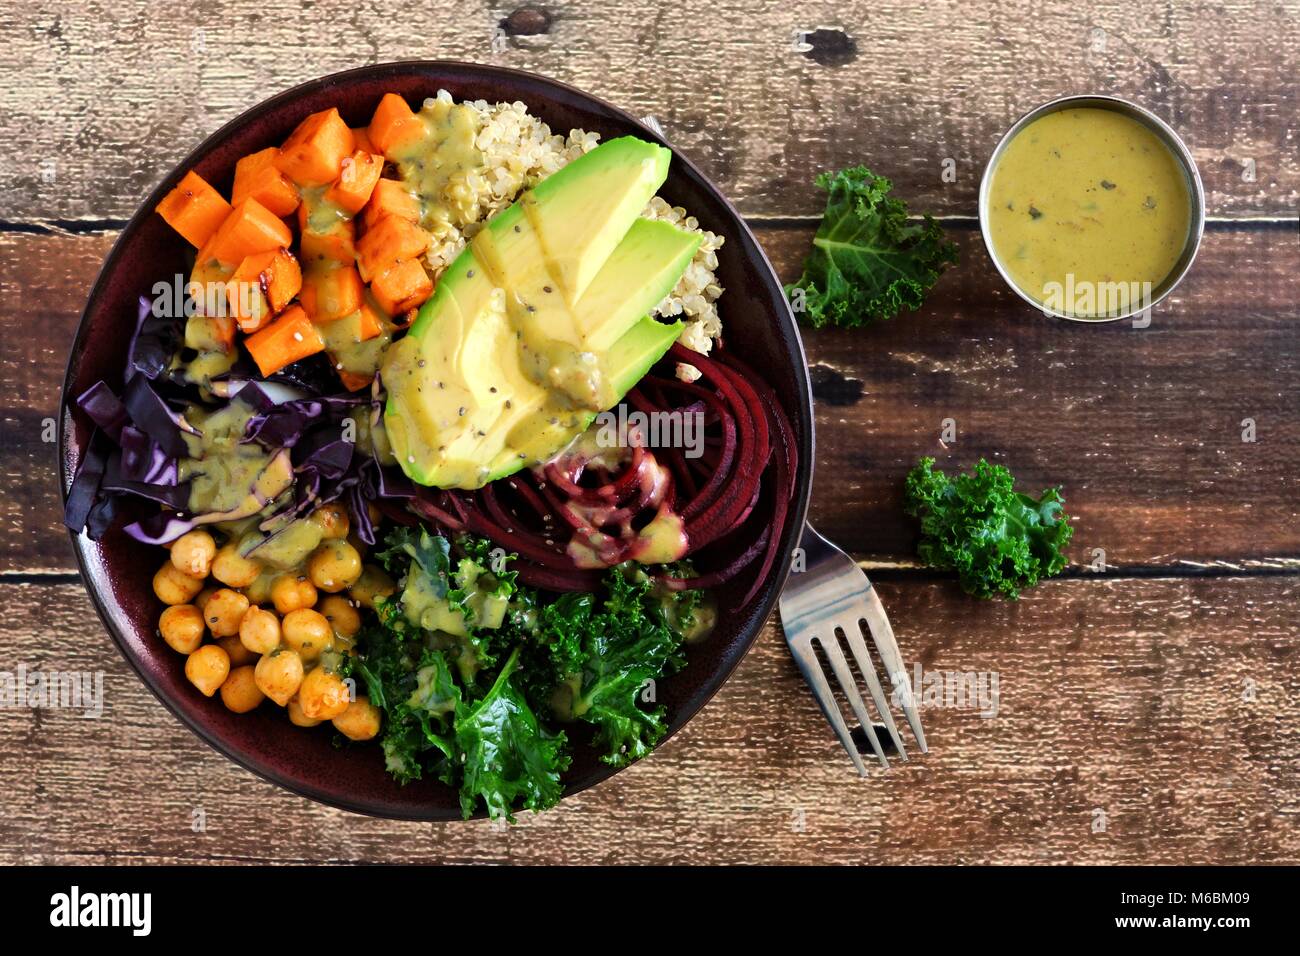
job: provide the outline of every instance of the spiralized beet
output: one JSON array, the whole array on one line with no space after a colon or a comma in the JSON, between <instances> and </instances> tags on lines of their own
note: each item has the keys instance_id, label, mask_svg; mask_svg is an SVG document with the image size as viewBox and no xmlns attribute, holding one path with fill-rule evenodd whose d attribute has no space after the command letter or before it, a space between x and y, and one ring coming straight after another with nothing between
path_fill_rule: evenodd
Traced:
<instances>
[{"instance_id":1,"label":"spiralized beet","mask_svg":"<svg viewBox=\"0 0 1300 956\"><path fill-rule=\"evenodd\" d=\"M706 430L701 455L689 458L681 447L646 447L646 436L632 433L627 447L595 450L580 440L547 465L493 482L473 492L417 488L410 507L424 518L449 531L479 534L520 555L515 565L525 583L555 591L587 591L598 584L602 569L631 559L656 564L690 556L700 569L698 577L660 576L661 583L674 590L715 587L752 570L752 581L738 606L750 604L774 564L792 500L798 458L792 429L773 390L732 355L703 356L675 344L663 363L688 362L702 373L694 383L655 373L646 376L624 399L628 407L647 414L700 415Z\"/></svg>"}]
</instances>

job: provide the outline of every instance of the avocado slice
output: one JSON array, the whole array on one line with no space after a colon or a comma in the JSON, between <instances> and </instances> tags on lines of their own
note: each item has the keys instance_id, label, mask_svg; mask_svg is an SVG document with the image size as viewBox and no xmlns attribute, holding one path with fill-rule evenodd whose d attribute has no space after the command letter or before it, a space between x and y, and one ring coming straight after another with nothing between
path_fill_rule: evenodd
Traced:
<instances>
[{"instance_id":1,"label":"avocado slice","mask_svg":"<svg viewBox=\"0 0 1300 956\"><path fill-rule=\"evenodd\" d=\"M406 336L389 349L381 374L389 396L384 423L398 463L415 482L438 487L474 488L554 456L588 426L596 414L614 405L668 349L680 333L681 323L663 324L646 314L673 289L701 240L666 222L641 219L639 214L666 174L669 151L628 137L606 143L562 169L491 220L445 272Z\"/></svg>"}]
</instances>

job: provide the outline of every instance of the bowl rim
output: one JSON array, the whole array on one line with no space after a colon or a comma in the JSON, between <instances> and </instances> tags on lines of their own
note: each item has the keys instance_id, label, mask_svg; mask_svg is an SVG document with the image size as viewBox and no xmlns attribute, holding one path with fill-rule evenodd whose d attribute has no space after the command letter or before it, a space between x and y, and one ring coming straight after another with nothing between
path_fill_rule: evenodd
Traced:
<instances>
[{"instance_id":1,"label":"bowl rim","mask_svg":"<svg viewBox=\"0 0 1300 956\"><path fill-rule=\"evenodd\" d=\"M1034 107L1017 118L1000 138L989 155L981 176L977 204L977 217L987 255L1008 288L1037 311L1052 318L1092 325L1101 325L1133 318L1147 310L1152 310L1169 296L1185 278L1198 254L1203 238L1206 218L1204 188L1194 156L1186 143L1176 130L1153 112L1135 102L1111 94L1097 93L1082 93L1061 96ZM1031 123L1048 114L1072 108L1095 108L1120 113L1144 125L1164 143L1183 170L1188 179L1190 212L1187 238L1178 260L1157 286L1159 292L1148 302L1114 315L1093 317L1077 315L1053 309L1035 300L1012 280L995 250L988 221L988 211L994 171L999 160L1012 140Z\"/></svg>"},{"instance_id":2,"label":"bowl rim","mask_svg":"<svg viewBox=\"0 0 1300 956\"><path fill-rule=\"evenodd\" d=\"M124 225L102 263L89 289L69 351L61 389L57 435L61 498L65 505L72 478L84 452L76 443L72 389L88 329L87 319L125 250L176 179L239 128L306 95L355 81L427 71L466 71L489 83L496 76L537 83L539 97L567 96L597 108L638 129L639 134L672 150L674 163L683 165L729 214L740 236L749 240L755 270L779 291L783 287L766 253L739 211L708 177L657 130L625 110L562 81L527 70L455 60L411 59L376 63L333 73L297 84L251 106L215 130L167 170ZM789 544L770 571L750 627L741 631L708 680L702 685L683 720L673 721L653 751L657 751L705 707L734 673L772 616L801 535L811 498L815 453L815 416L806 354L797 322L783 293L784 308L777 317L793 346L790 355L798 393L792 396L797 432L805 436L795 476L795 492L783 534ZM462 816L377 805L362 798L354 800L286 776L275 765L249 755L178 705L139 661L110 614L100 587L89 570L91 542L83 532L68 530L81 582L117 650L154 697L201 741L232 762L277 787L326 806L367 816L421 822L452 822ZM561 801L608 779L624 768L605 767L574 785L566 782ZM485 816L480 807L470 819Z\"/></svg>"}]
</instances>

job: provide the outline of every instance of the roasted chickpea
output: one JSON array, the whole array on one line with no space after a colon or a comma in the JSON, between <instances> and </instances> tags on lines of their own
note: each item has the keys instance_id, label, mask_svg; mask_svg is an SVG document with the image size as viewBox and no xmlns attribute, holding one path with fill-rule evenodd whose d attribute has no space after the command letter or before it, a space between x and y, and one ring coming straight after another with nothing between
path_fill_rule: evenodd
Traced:
<instances>
[{"instance_id":1,"label":"roasted chickpea","mask_svg":"<svg viewBox=\"0 0 1300 956\"><path fill-rule=\"evenodd\" d=\"M243 647L254 654L260 655L271 653L281 642L281 631L280 620L273 612L254 606L248 608L241 621L239 629L239 639Z\"/></svg>"},{"instance_id":2,"label":"roasted chickpea","mask_svg":"<svg viewBox=\"0 0 1300 956\"><path fill-rule=\"evenodd\" d=\"M301 608L311 608L317 603L317 592L315 586L303 575L284 574L276 578L271 587L271 599L277 611L282 615Z\"/></svg>"},{"instance_id":3,"label":"roasted chickpea","mask_svg":"<svg viewBox=\"0 0 1300 956\"><path fill-rule=\"evenodd\" d=\"M348 685L335 674L327 672L324 667L316 667L305 675L299 689L299 701L303 714L310 718L326 720L331 719L343 713L351 702Z\"/></svg>"},{"instance_id":4,"label":"roasted chickpea","mask_svg":"<svg viewBox=\"0 0 1300 956\"><path fill-rule=\"evenodd\" d=\"M351 702L343 712L332 719L333 726L345 736L354 741L370 740L378 734L380 727L381 715L379 710L369 702L367 697L361 696Z\"/></svg>"},{"instance_id":5,"label":"roasted chickpea","mask_svg":"<svg viewBox=\"0 0 1300 956\"><path fill-rule=\"evenodd\" d=\"M350 595L360 606L374 610L376 598L391 596L396 590L396 585L390 576L378 566L366 564L363 569L362 574L349 590Z\"/></svg>"},{"instance_id":6,"label":"roasted chickpea","mask_svg":"<svg viewBox=\"0 0 1300 956\"><path fill-rule=\"evenodd\" d=\"M153 579L153 588L156 595L163 603L170 605L181 605L190 603L202 589L203 585L201 579L190 576L179 570L169 560L158 570Z\"/></svg>"},{"instance_id":7,"label":"roasted chickpea","mask_svg":"<svg viewBox=\"0 0 1300 956\"><path fill-rule=\"evenodd\" d=\"M317 611L324 616L329 623L335 635L349 640L357 634L361 626L361 619L358 611L349 600L341 595L328 595L318 604Z\"/></svg>"},{"instance_id":8,"label":"roasted chickpea","mask_svg":"<svg viewBox=\"0 0 1300 956\"><path fill-rule=\"evenodd\" d=\"M209 532L200 529L188 532L176 540L171 547L170 560L177 569L186 574L198 578L205 578L209 574L216 551L215 541Z\"/></svg>"},{"instance_id":9,"label":"roasted chickpea","mask_svg":"<svg viewBox=\"0 0 1300 956\"><path fill-rule=\"evenodd\" d=\"M285 705L298 691L304 679L304 672L302 660L296 652L287 648L279 648L260 658L255 669L256 686L268 697L281 706Z\"/></svg>"},{"instance_id":10,"label":"roasted chickpea","mask_svg":"<svg viewBox=\"0 0 1300 956\"><path fill-rule=\"evenodd\" d=\"M215 644L225 650L230 658L232 668L247 665L255 664L259 656L244 646L237 635L216 639Z\"/></svg>"},{"instance_id":11,"label":"roasted chickpea","mask_svg":"<svg viewBox=\"0 0 1300 956\"><path fill-rule=\"evenodd\" d=\"M294 725L302 727L313 727L318 725L323 722L319 719L308 718L302 711L300 703L296 695L286 704L286 709L290 720Z\"/></svg>"},{"instance_id":12,"label":"roasted chickpea","mask_svg":"<svg viewBox=\"0 0 1300 956\"><path fill-rule=\"evenodd\" d=\"M210 585L204 587L195 597L192 603L201 611L203 611L208 601L221 587Z\"/></svg>"},{"instance_id":13,"label":"roasted chickpea","mask_svg":"<svg viewBox=\"0 0 1300 956\"><path fill-rule=\"evenodd\" d=\"M322 543L308 560L307 569L310 580L318 589L333 593L341 591L349 587L359 579L362 570L361 559L356 549L345 541L332 539Z\"/></svg>"},{"instance_id":14,"label":"roasted chickpea","mask_svg":"<svg viewBox=\"0 0 1300 956\"><path fill-rule=\"evenodd\" d=\"M217 591L208 601L203 611L204 620L214 637L225 637L239 634L241 622L250 605L247 597L240 592L225 588Z\"/></svg>"},{"instance_id":15,"label":"roasted chickpea","mask_svg":"<svg viewBox=\"0 0 1300 956\"><path fill-rule=\"evenodd\" d=\"M264 700L265 696L256 683L254 666L249 665L234 667L219 688L223 702L228 709L236 713L246 713L254 709Z\"/></svg>"},{"instance_id":16,"label":"roasted chickpea","mask_svg":"<svg viewBox=\"0 0 1300 956\"><path fill-rule=\"evenodd\" d=\"M194 652L201 644L204 633L204 623L202 615L198 608L190 604L168 606L160 616L159 627L161 635L168 646L179 653L188 655Z\"/></svg>"},{"instance_id":17,"label":"roasted chickpea","mask_svg":"<svg viewBox=\"0 0 1300 956\"><path fill-rule=\"evenodd\" d=\"M311 516L311 520L321 528L325 539L343 539L348 536L350 525L347 509L340 503L332 503L321 506Z\"/></svg>"},{"instance_id":18,"label":"roasted chickpea","mask_svg":"<svg viewBox=\"0 0 1300 956\"><path fill-rule=\"evenodd\" d=\"M213 560L211 570L212 577L231 588L241 588L251 586L263 571L260 562L240 555L234 543L229 543L220 549Z\"/></svg>"},{"instance_id":19,"label":"roasted chickpea","mask_svg":"<svg viewBox=\"0 0 1300 956\"><path fill-rule=\"evenodd\" d=\"M297 652L304 662L314 662L323 650L332 644L333 632L329 621L318 611L304 608L291 612L284 617L281 625L283 643Z\"/></svg>"},{"instance_id":20,"label":"roasted chickpea","mask_svg":"<svg viewBox=\"0 0 1300 956\"><path fill-rule=\"evenodd\" d=\"M230 659L226 651L214 644L208 644L200 647L188 656L185 666L186 677L206 696L211 697L226 679L230 670Z\"/></svg>"}]
</instances>

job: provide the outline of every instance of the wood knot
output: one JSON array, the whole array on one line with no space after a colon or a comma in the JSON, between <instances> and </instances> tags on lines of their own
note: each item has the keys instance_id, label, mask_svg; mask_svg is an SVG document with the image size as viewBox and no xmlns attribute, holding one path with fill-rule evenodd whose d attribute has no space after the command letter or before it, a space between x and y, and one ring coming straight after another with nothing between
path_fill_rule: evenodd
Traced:
<instances>
[{"instance_id":1,"label":"wood knot","mask_svg":"<svg viewBox=\"0 0 1300 956\"><path fill-rule=\"evenodd\" d=\"M811 387L814 398L819 402L834 406L847 406L855 404L864 396L864 385L861 380L847 376L831 366L819 363L809 367Z\"/></svg>"},{"instance_id":2,"label":"wood knot","mask_svg":"<svg viewBox=\"0 0 1300 956\"><path fill-rule=\"evenodd\" d=\"M537 6L524 6L515 10L500 22L500 27L509 36L535 36L547 33L552 23L552 15L547 11Z\"/></svg>"},{"instance_id":3,"label":"wood knot","mask_svg":"<svg viewBox=\"0 0 1300 956\"><path fill-rule=\"evenodd\" d=\"M802 50L805 56L824 66L841 66L853 61L857 55L857 48L855 40L840 28L818 26L815 30L803 32L800 38Z\"/></svg>"}]
</instances>

